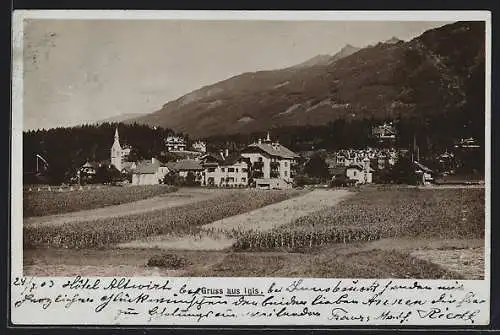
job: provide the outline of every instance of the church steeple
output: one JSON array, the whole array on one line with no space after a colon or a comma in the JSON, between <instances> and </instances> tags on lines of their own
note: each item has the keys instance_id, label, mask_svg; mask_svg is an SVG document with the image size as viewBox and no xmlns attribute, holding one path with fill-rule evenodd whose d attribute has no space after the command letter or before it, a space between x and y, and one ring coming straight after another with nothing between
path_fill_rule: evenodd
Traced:
<instances>
[{"instance_id":1,"label":"church steeple","mask_svg":"<svg viewBox=\"0 0 500 335\"><path fill-rule=\"evenodd\" d=\"M117 169L121 171L122 165L122 159L123 155L122 154L122 150L121 146L119 142L119 136L118 129L116 126L114 138L114 142L111 149L111 164L114 165Z\"/></svg>"}]
</instances>

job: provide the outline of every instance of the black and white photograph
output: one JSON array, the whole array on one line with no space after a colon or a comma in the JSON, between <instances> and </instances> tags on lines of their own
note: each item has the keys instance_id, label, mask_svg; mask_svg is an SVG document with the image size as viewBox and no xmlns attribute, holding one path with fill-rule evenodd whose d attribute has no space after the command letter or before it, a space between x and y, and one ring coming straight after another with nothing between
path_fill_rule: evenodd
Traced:
<instances>
[{"instance_id":1,"label":"black and white photograph","mask_svg":"<svg viewBox=\"0 0 500 335\"><path fill-rule=\"evenodd\" d=\"M22 177L22 222L11 222L18 227L23 277L144 277L167 278L185 277L300 278L356 278L367 279L481 281L488 278L489 236L487 221L489 121L488 20L455 18L451 15L394 19L382 18L291 19L191 18L107 18L101 15L93 18L38 17L22 19L22 53L14 54L23 70L18 75L23 87L17 91L22 104L18 138L22 143L17 175Z\"/></svg>"}]
</instances>

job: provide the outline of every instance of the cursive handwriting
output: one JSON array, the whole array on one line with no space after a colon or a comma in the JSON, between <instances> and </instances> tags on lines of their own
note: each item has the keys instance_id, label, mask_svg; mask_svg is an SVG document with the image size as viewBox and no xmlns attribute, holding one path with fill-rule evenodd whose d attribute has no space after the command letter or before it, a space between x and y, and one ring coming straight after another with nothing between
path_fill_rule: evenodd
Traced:
<instances>
[{"instance_id":1,"label":"cursive handwriting","mask_svg":"<svg viewBox=\"0 0 500 335\"><path fill-rule=\"evenodd\" d=\"M15 278L12 283L13 312L28 313L37 318L39 314L56 312L64 318L65 313L73 313L89 316L92 311L97 319L115 322L132 322L137 325L142 322L163 323L179 322L261 324L281 322L301 324L424 324L428 323L455 324L472 324L484 322L488 307L488 296L466 281L437 282L413 280L341 280L335 279L318 281L311 279L267 279L253 280L251 285L229 281L217 281L189 278L148 280L139 278L88 278L77 276L66 280L23 277Z\"/></svg>"}]
</instances>

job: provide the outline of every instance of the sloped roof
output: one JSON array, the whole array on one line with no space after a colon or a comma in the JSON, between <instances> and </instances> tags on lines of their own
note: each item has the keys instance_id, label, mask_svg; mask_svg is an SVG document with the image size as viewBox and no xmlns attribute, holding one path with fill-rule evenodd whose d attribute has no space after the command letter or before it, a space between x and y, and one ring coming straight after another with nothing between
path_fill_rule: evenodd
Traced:
<instances>
[{"instance_id":1,"label":"sloped roof","mask_svg":"<svg viewBox=\"0 0 500 335\"><path fill-rule=\"evenodd\" d=\"M132 162L122 162L122 170L131 171L132 169L132 167L134 163Z\"/></svg>"},{"instance_id":2,"label":"sloped roof","mask_svg":"<svg viewBox=\"0 0 500 335\"><path fill-rule=\"evenodd\" d=\"M288 159L298 158L300 156L282 145L278 143L273 144L269 143L253 143L255 144L251 144L246 148L248 149L253 148L257 148L263 151L272 156L275 156Z\"/></svg>"},{"instance_id":3,"label":"sloped roof","mask_svg":"<svg viewBox=\"0 0 500 335\"><path fill-rule=\"evenodd\" d=\"M165 165L170 169L178 171L200 170L203 170L200 161L196 160L188 159L183 159L185 160L180 160L176 162L170 162Z\"/></svg>"},{"instance_id":4,"label":"sloped roof","mask_svg":"<svg viewBox=\"0 0 500 335\"><path fill-rule=\"evenodd\" d=\"M433 171L427 167L420 163L416 161L414 161L415 166L425 172L429 173L433 173Z\"/></svg>"},{"instance_id":5,"label":"sloped roof","mask_svg":"<svg viewBox=\"0 0 500 335\"><path fill-rule=\"evenodd\" d=\"M138 174L149 174L156 173L160 167L161 166L167 166L155 157L155 161L154 163L149 159L138 162L136 167L133 171L133 173ZM130 167L133 163L130 162Z\"/></svg>"},{"instance_id":6,"label":"sloped roof","mask_svg":"<svg viewBox=\"0 0 500 335\"><path fill-rule=\"evenodd\" d=\"M99 165L95 162L88 162L88 161L80 168L95 168Z\"/></svg>"},{"instance_id":7,"label":"sloped roof","mask_svg":"<svg viewBox=\"0 0 500 335\"><path fill-rule=\"evenodd\" d=\"M221 164L222 165L226 166L235 164L236 163L241 160L246 161L244 162L250 163L250 159L248 158L243 157L239 154L233 154L225 159Z\"/></svg>"},{"instance_id":8,"label":"sloped roof","mask_svg":"<svg viewBox=\"0 0 500 335\"><path fill-rule=\"evenodd\" d=\"M139 162L133 172L135 174L153 174L157 172L160 166L160 162L158 161L157 160L154 164L149 160L145 161L143 161Z\"/></svg>"},{"instance_id":9,"label":"sloped roof","mask_svg":"<svg viewBox=\"0 0 500 335\"><path fill-rule=\"evenodd\" d=\"M208 162L209 161L221 162L222 161L221 156L213 153L209 153L201 156L200 159L202 161Z\"/></svg>"}]
</instances>

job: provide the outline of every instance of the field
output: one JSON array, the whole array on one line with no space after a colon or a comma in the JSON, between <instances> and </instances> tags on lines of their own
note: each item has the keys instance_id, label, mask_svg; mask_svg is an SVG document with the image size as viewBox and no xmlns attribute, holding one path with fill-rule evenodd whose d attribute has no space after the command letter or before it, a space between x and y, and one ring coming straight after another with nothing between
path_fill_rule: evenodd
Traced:
<instances>
[{"instance_id":1,"label":"field","mask_svg":"<svg viewBox=\"0 0 500 335\"><path fill-rule=\"evenodd\" d=\"M274 276L395 278L482 278L484 267L484 188L476 187L439 188L387 187L367 186L355 191L342 189L322 190L288 190L284 191L183 189L153 199L155 204L163 203L163 207L153 207L148 211L143 203L141 212L122 216L116 215L118 206L107 207L108 215L95 220L72 221L67 219L84 212L68 213L65 224L62 218L56 225L49 220L32 223L28 217L24 223L24 268L28 274L83 275L251 276Z\"/></svg>"},{"instance_id":2,"label":"field","mask_svg":"<svg viewBox=\"0 0 500 335\"><path fill-rule=\"evenodd\" d=\"M300 193L300 191L287 191L265 192L253 190L234 190L234 192L223 194L218 197L189 204L120 217L109 217L96 220L77 222L71 222L61 225L24 225L24 248L32 248L38 246L64 248L97 248L110 247L114 244L145 237L170 233L185 234L191 234L197 231L197 227L227 217L242 213L289 198Z\"/></svg>"},{"instance_id":3,"label":"field","mask_svg":"<svg viewBox=\"0 0 500 335\"><path fill-rule=\"evenodd\" d=\"M387 189L374 187L367 188L348 201L343 202L339 206L327 208L299 218L285 225L267 232L247 232L239 237L237 248L246 250L259 249L271 250L284 248L289 249L304 249L333 242L368 241L389 237L422 238L460 238L465 239L484 238L484 213L484 191L480 189L445 189L403 188Z\"/></svg>"},{"instance_id":4,"label":"field","mask_svg":"<svg viewBox=\"0 0 500 335\"><path fill-rule=\"evenodd\" d=\"M159 185L152 185L150 186L129 186L125 187L115 186L102 186L98 188L88 188L76 189L72 191L66 190L59 192L54 186L53 190L44 190L38 191L35 189L31 191L23 190L23 217L41 216L71 212L81 210L85 210L131 202L156 196L175 191L175 187Z\"/></svg>"}]
</instances>

